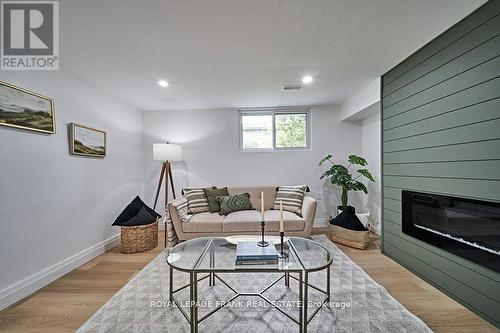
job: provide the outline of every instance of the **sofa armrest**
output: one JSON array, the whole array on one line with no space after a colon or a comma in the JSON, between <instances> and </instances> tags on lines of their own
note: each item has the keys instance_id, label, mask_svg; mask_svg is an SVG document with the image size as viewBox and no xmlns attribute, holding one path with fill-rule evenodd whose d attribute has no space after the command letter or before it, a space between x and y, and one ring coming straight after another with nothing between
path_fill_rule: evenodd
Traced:
<instances>
[{"instance_id":1,"label":"sofa armrest","mask_svg":"<svg viewBox=\"0 0 500 333\"><path fill-rule=\"evenodd\" d=\"M317 204L317 200L314 198L309 196L305 196L302 205L302 215L306 222L305 224L304 231L308 237L309 236L310 236L314 222L316 213Z\"/></svg>"},{"instance_id":2,"label":"sofa armrest","mask_svg":"<svg viewBox=\"0 0 500 333\"><path fill-rule=\"evenodd\" d=\"M167 203L168 220L167 221L167 230L169 237L176 238L180 234L182 234L182 223L188 222L190 217L187 213L188 209L188 203L186 197L182 197L177 199L172 200Z\"/></svg>"}]
</instances>

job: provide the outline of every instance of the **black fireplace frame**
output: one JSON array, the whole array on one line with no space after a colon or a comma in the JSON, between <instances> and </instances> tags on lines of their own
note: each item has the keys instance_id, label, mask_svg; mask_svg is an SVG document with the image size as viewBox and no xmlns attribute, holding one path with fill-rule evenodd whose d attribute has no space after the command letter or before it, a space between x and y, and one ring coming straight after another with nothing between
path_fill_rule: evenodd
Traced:
<instances>
[{"instance_id":1,"label":"black fireplace frame","mask_svg":"<svg viewBox=\"0 0 500 333\"><path fill-rule=\"evenodd\" d=\"M477 248L473 246L463 243L435 233L416 227L412 220L413 211L412 202L412 198L415 194L421 198L429 197L427 198L432 199L437 196L442 197L447 197L453 199L458 199L464 202L500 207L500 203L496 202L487 201L472 199L450 196L445 195L411 191L407 190L402 190L402 232L405 234L442 249L456 255L500 273L500 256Z\"/></svg>"}]
</instances>

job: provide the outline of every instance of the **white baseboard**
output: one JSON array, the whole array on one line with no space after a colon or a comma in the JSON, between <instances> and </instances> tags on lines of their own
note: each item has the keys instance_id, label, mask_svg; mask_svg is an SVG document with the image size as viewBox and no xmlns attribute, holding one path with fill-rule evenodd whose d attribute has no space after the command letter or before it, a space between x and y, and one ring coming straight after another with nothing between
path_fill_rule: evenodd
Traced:
<instances>
[{"instance_id":1,"label":"white baseboard","mask_svg":"<svg viewBox=\"0 0 500 333\"><path fill-rule=\"evenodd\" d=\"M381 234L381 226L379 225L375 225L374 227L373 225L372 231L378 235L380 236Z\"/></svg>"},{"instance_id":2,"label":"white baseboard","mask_svg":"<svg viewBox=\"0 0 500 333\"><path fill-rule=\"evenodd\" d=\"M119 235L115 235L76 254L59 262L12 285L0 291L0 311L24 298L43 287L66 274L114 247L120 243Z\"/></svg>"},{"instance_id":3,"label":"white baseboard","mask_svg":"<svg viewBox=\"0 0 500 333\"><path fill-rule=\"evenodd\" d=\"M327 219L325 218L321 218L319 219L315 219L313 224L313 228L325 228L329 226L329 223Z\"/></svg>"}]
</instances>

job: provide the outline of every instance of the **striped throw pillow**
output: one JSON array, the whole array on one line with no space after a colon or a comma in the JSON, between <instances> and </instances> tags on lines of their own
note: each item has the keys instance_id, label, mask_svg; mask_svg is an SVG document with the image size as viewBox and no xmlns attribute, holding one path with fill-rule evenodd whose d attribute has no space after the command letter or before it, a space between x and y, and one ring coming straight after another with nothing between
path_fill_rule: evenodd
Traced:
<instances>
[{"instance_id":1,"label":"striped throw pillow","mask_svg":"<svg viewBox=\"0 0 500 333\"><path fill-rule=\"evenodd\" d=\"M182 191L188 202L188 208L190 213L195 214L205 212L209 212L210 209L207 198L202 188L192 188L188 189L184 189Z\"/></svg>"},{"instance_id":2,"label":"striped throw pillow","mask_svg":"<svg viewBox=\"0 0 500 333\"><path fill-rule=\"evenodd\" d=\"M283 210L289 211L294 213L302 217L302 204L307 187L308 186L303 185L299 186L282 186L278 187L277 194L274 204L273 209L278 211L280 208L280 201L284 202L283 203Z\"/></svg>"}]
</instances>

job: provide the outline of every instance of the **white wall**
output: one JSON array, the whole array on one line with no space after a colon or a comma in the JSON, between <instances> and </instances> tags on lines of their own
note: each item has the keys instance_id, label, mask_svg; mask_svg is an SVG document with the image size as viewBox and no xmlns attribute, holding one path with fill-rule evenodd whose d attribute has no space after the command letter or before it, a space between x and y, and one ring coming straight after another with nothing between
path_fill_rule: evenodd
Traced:
<instances>
[{"instance_id":1,"label":"white wall","mask_svg":"<svg viewBox=\"0 0 500 333\"><path fill-rule=\"evenodd\" d=\"M368 195L364 197L364 204L370 212L370 216L376 233L380 234L381 229L381 172L380 168L381 162L380 154L381 140L380 113L379 113L362 120L362 153L369 163L368 167L376 182L368 182Z\"/></svg>"},{"instance_id":2,"label":"white wall","mask_svg":"<svg viewBox=\"0 0 500 333\"><path fill-rule=\"evenodd\" d=\"M160 162L152 161L152 143L167 141L183 145L184 162L173 162L173 174L177 195L180 195L180 189L187 186L197 186L214 185L219 186L301 184L307 184L311 189L311 195L320 198L317 221L324 220L334 212L333 208L338 204L338 191L319 179L323 169L318 166L318 162L328 153L332 153L337 161L345 161L347 155L361 153L361 124L354 124L340 121L340 109L336 106L312 107L311 117L312 137L312 149L308 151L268 152L241 152L239 148L239 133L238 112L232 109L175 111L151 111L143 112L144 143L145 189L145 196L149 203L153 202L160 169ZM158 200L163 203L163 196Z\"/></svg>"},{"instance_id":3,"label":"white wall","mask_svg":"<svg viewBox=\"0 0 500 333\"><path fill-rule=\"evenodd\" d=\"M376 233L380 234L381 228L381 179L380 166L381 162L380 153L381 132L380 121L380 78L378 78L344 102L340 107L341 111L341 119L346 122L361 123L362 127L362 156L368 160L368 168L374 177L375 182L366 182L368 189L368 195L361 194L361 201L360 205L365 212L369 211L373 226Z\"/></svg>"},{"instance_id":4,"label":"white wall","mask_svg":"<svg viewBox=\"0 0 500 333\"><path fill-rule=\"evenodd\" d=\"M21 130L0 127L0 185L0 309L12 303L103 251L106 244L116 243L119 228L109 226L121 209L137 194L142 194L144 190L142 144L142 128L140 112L101 92L97 89L60 71L48 72L2 72L0 79L54 98L56 110L57 133L50 135ZM67 124L71 122L78 122L107 131L108 156L103 159L78 157L69 155Z\"/></svg>"},{"instance_id":5,"label":"white wall","mask_svg":"<svg viewBox=\"0 0 500 333\"><path fill-rule=\"evenodd\" d=\"M377 78L363 89L354 95L344 102L341 106L341 120L361 120L378 112L379 109L378 104L380 100L380 78ZM378 105L375 107L371 107L375 104Z\"/></svg>"}]
</instances>

